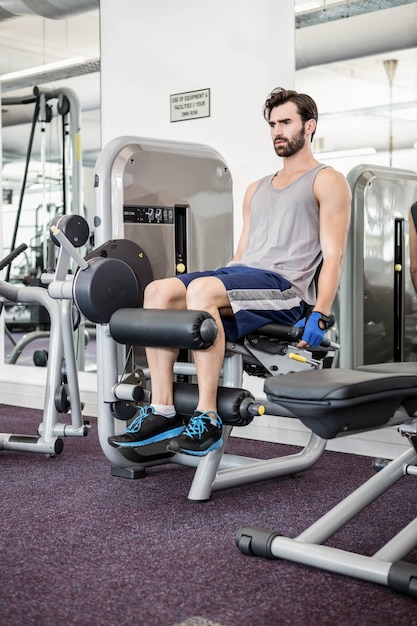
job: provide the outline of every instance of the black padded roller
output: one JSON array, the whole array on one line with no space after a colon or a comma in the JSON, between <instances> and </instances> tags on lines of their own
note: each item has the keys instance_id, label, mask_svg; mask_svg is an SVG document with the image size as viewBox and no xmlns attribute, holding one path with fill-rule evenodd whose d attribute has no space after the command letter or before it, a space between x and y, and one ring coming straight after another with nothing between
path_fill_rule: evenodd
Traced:
<instances>
[{"instance_id":1,"label":"black padded roller","mask_svg":"<svg viewBox=\"0 0 417 626\"><path fill-rule=\"evenodd\" d=\"M213 344L217 336L217 325L213 317L208 313L204 311L151 309L120 309L112 315L109 326L111 335L116 342L130 345L150 347L174 347L193 350L207 349Z\"/></svg>"},{"instance_id":2,"label":"black padded roller","mask_svg":"<svg viewBox=\"0 0 417 626\"><path fill-rule=\"evenodd\" d=\"M248 411L249 405L256 400L249 391L240 388L224 387L218 387L217 398L217 408L224 424L234 426L247 426L253 419L253 415ZM198 401L198 385L194 383L174 383L174 403L176 408L179 413L185 416L191 416L196 408Z\"/></svg>"}]
</instances>

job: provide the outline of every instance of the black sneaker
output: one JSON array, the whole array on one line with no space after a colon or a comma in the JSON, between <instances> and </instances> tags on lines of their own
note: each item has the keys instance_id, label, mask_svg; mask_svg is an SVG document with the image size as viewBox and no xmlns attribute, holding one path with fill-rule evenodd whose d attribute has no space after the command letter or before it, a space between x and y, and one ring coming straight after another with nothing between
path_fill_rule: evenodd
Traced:
<instances>
[{"instance_id":1,"label":"black sneaker","mask_svg":"<svg viewBox=\"0 0 417 626\"><path fill-rule=\"evenodd\" d=\"M222 422L220 416L212 410L205 413L199 411L195 411L183 433L170 441L166 449L175 453L183 453L198 456L204 456L209 452L219 448L222 444ZM214 416L215 424L211 421Z\"/></svg>"},{"instance_id":2,"label":"black sneaker","mask_svg":"<svg viewBox=\"0 0 417 626\"><path fill-rule=\"evenodd\" d=\"M139 414L126 429L126 433L122 435L111 436L108 439L109 444L114 447L138 447L147 445L153 443L166 440L181 434L185 428L182 417L177 414L172 417L166 417L154 412L153 406L142 406L140 410Z\"/></svg>"}]
</instances>

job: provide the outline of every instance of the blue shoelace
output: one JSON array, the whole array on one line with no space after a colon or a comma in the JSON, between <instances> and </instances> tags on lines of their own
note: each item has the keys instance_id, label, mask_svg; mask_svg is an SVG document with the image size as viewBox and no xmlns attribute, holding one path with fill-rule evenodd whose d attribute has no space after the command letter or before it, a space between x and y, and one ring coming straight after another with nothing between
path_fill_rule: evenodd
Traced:
<instances>
[{"instance_id":1,"label":"blue shoelace","mask_svg":"<svg viewBox=\"0 0 417 626\"><path fill-rule=\"evenodd\" d=\"M196 435L200 437L205 431L208 431L207 425L212 423L211 419L207 413L202 413L199 415L191 417L190 421L188 425L183 434L187 436L192 437ZM216 416L217 422L216 427L220 428L221 424L221 420L217 413L211 412Z\"/></svg>"},{"instance_id":2,"label":"blue shoelace","mask_svg":"<svg viewBox=\"0 0 417 626\"><path fill-rule=\"evenodd\" d=\"M139 414L133 421L126 429L126 433L135 433L139 431L145 418L152 413L154 413L154 408L151 406L141 406L139 410Z\"/></svg>"}]
</instances>

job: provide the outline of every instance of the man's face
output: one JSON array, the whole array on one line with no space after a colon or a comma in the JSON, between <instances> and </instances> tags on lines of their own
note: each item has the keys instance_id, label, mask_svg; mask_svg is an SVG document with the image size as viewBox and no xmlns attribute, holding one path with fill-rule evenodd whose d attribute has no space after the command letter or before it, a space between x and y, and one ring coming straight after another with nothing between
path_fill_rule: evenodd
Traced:
<instances>
[{"instance_id":1,"label":"man's face","mask_svg":"<svg viewBox=\"0 0 417 626\"><path fill-rule=\"evenodd\" d=\"M300 116L294 103L289 102L272 109L269 120L274 147L277 155L281 157L288 157L292 156L298 152L304 147L306 140L305 128Z\"/></svg>"}]
</instances>

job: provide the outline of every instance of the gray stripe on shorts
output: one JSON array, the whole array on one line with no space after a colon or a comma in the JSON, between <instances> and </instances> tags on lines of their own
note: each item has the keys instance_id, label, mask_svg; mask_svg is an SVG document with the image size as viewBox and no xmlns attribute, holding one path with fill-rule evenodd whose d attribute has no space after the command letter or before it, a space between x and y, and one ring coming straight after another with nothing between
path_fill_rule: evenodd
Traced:
<instances>
[{"instance_id":1,"label":"gray stripe on shorts","mask_svg":"<svg viewBox=\"0 0 417 626\"><path fill-rule=\"evenodd\" d=\"M235 314L239 311L243 310L264 311L270 311L288 310L300 306L301 302L300 298L293 290L289 289L284 291L271 289L236 289L227 291L227 293L232 309Z\"/></svg>"}]
</instances>

